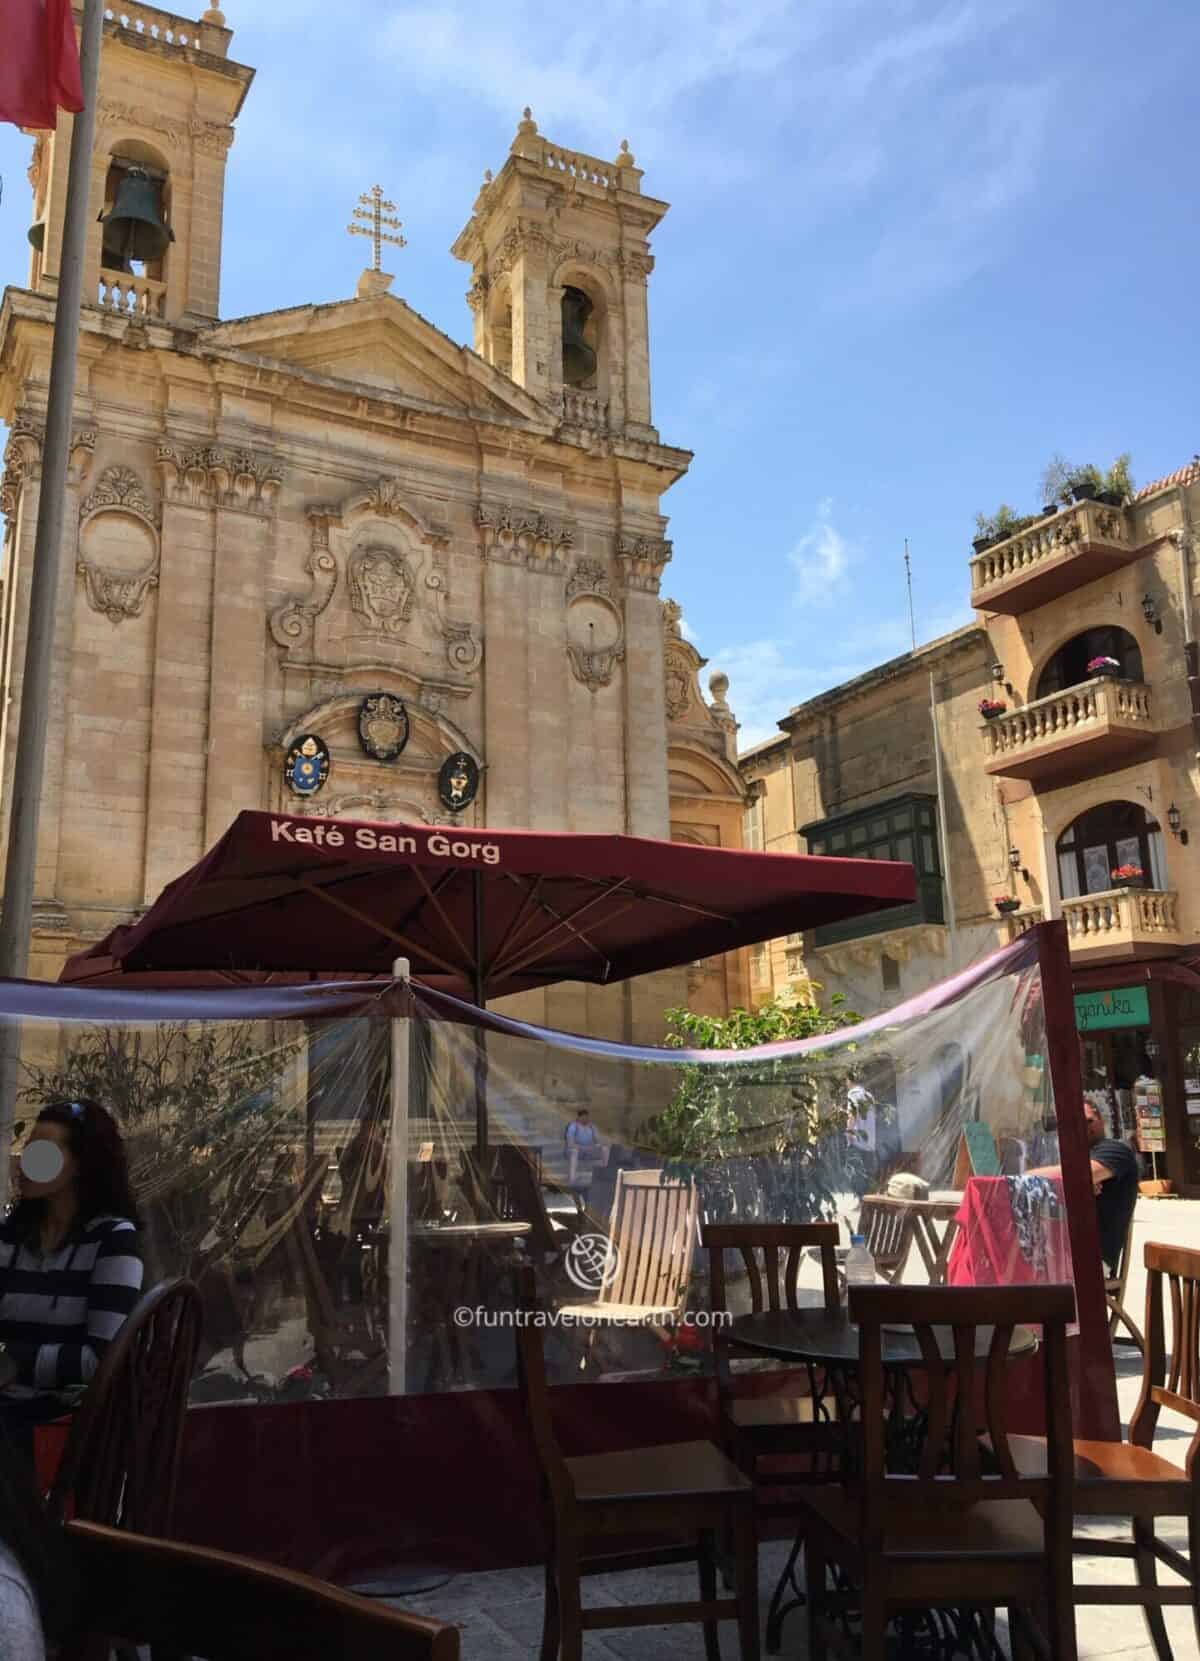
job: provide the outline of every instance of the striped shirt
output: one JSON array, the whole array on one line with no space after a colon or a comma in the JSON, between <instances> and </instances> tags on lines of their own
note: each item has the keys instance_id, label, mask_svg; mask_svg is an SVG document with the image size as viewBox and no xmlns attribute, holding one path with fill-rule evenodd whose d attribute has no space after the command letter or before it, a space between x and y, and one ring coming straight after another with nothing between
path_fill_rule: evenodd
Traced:
<instances>
[{"instance_id":1,"label":"striped shirt","mask_svg":"<svg viewBox=\"0 0 1200 1661\"><path fill-rule=\"evenodd\" d=\"M144 1272L137 1229L128 1219L103 1215L73 1230L55 1251L45 1252L9 1219L0 1224L0 1340L17 1368L17 1382L9 1387L8 1395L30 1395L66 1390L89 1383L104 1352L138 1301Z\"/></svg>"}]
</instances>

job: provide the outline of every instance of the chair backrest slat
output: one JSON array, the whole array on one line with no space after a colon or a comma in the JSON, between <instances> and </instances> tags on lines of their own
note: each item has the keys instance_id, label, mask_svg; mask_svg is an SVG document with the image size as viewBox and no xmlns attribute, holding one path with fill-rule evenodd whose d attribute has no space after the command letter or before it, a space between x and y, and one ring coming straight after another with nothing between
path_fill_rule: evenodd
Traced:
<instances>
[{"instance_id":1,"label":"chair backrest slat","mask_svg":"<svg viewBox=\"0 0 1200 1661\"><path fill-rule=\"evenodd\" d=\"M882 1501L888 1490L900 1484L907 1502L928 1505L1020 1497L1034 1499L1059 1550L1070 1537L1073 1468L1066 1329L1075 1316L1074 1290L1070 1285L998 1287L878 1287L850 1289L850 1316L859 1326L864 1428L861 1523L865 1540L883 1530ZM926 1397L926 1431L915 1477L886 1470L883 1429L870 1425L870 1402L878 1402L881 1417L884 1392L881 1334L885 1323L889 1329L911 1326L922 1356ZM1004 1396L1013 1334L1019 1323L1042 1326L1048 1461L1046 1476L1017 1478L1009 1447ZM997 1449L995 1474L983 1468L980 1443L986 1434ZM984 1389L976 1390L979 1363L985 1366ZM986 1348L980 1333L990 1328Z\"/></svg>"},{"instance_id":2,"label":"chair backrest slat","mask_svg":"<svg viewBox=\"0 0 1200 1661\"><path fill-rule=\"evenodd\" d=\"M1130 1440L1144 1447L1152 1446L1160 1410L1165 1407L1191 1418L1197 1427L1188 1448L1185 1464L1195 1483L1200 1484L1200 1251L1150 1242L1144 1246L1144 1261L1147 1272L1145 1331L1142 1393L1130 1424ZM1164 1293L1169 1289L1172 1324L1170 1364L1167 1360Z\"/></svg>"},{"instance_id":3,"label":"chair backrest slat","mask_svg":"<svg viewBox=\"0 0 1200 1661\"><path fill-rule=\"evenodd\" d=\"M154 1647L156 1652L204 1656L210 1661L341 1661L458 1661L461 1646L457 1627L391 1609L308 1576L240 1556L74 1521L64 1530L80 1579L82 1626L60 1648L61 1661L81 1661L107 1649L109 1640ZM98 1652L96 1637L107 1640Z\"/></svg>"},{"instance_id":4,"label":"chair backrest slat","mask_svg":"<svg viewBox=\"0 0 1200 1661\"><path fill-rule=\"evenodd\" d=\"M726 1310L724 1252L738 1252L747 1271L753 1313L798 1308L798 1282L805 1252L813 1248L820 1252L823 1297L828 1310L836 1309L839 1303L836 1262L838 1227L833 1223L797 1224L704 1224L700 1231L701 1244L709 1254L710 1297L714 1311Z\"/></svg>"},{"instance_id":5,"label":"chair backrest slat","mask_svg":"<svg viewBox=\"0 0 1200 1661\"><path fill-rule=\"evenodd\" d=\"M107 1350L75 1416L48 1501L51 1514L61 1520L69 1506L78 1519L163 1537L169 1533L179 1466L188 1393L200 1337L201 1315L198 1291L191 1282L177 1279L159 1284L143 1296Z\"/></svg>"},{"instance_id":6,"label":"chair backrest slat","mask_svg":"<svg viewBox=\"0 0 1200 1661\"><path fill-rule=\"evenodd\" d=\"M695 1245L699 1198L695 1183L666 1179L657 1170L619 1171L609 1234L617 1252L617 1268L611 1283L601 1291L596 1307L599 1311L609 1304L680 1310L687 1291Z\"/></svg>"}]
</instances>

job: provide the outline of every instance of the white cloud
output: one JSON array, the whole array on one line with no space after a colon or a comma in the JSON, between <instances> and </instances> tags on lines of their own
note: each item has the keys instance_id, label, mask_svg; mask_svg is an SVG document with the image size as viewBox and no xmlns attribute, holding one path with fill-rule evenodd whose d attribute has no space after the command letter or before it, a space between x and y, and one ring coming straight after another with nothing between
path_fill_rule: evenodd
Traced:
<instances>
[{"instance_id":1,"label":"white cloud","mask_svg":"<svg viewBox=\"0 0 1200 1661\"><path fill-rule=\"evenodd\" d=\"M833 502L828 497L819 503L812 526L796 543L788 557L795 575L794 598L801 603L827 603L835 598L857 553L857 548L832 523Z\"/></svg>"}]
</instances>

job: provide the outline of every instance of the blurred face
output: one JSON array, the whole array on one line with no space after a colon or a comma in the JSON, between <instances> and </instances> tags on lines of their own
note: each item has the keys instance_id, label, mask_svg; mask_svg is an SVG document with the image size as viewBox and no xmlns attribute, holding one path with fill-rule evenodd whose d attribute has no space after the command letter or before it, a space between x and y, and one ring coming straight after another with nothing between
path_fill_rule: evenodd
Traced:
<instances>
[{"instance_id":1,"label":"blurred face","mask_svg":"<svg viewBox=\"0 0 1200 1661\"><path fill-rule=\"evenodd\" d=\"M1085 1103L1084 1110L1085 1124L1088 1142L1090 1146L1105 1137L1106 1131L1103 1119L1095 1107L1090 1104Z\"/></svg>"},{"instance_id":2,"label":"blurred face","mask_svg":"<svg viewBox=\"0 0 1200 1661\"><path fill-rule=\"evenodd\" d=\"M34 1126L21 1154L19 1187L23 1199L49 1198L75 1186L77 1175L77 1161L70 1149L70 1136L67 1127L59 1124L37 1122Z\"/></svg>"}]
</instances>

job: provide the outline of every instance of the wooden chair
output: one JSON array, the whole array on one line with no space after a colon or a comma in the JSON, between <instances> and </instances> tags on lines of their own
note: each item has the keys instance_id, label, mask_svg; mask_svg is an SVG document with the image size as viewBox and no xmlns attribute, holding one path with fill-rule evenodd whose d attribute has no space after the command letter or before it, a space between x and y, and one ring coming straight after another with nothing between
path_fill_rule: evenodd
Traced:
<instances>
[{"instance_id":1,"label":"wooden chair","mask_svg":"<svg viewBox=\"0 0 1200 1661\"><path fill-rule=\"evenodd\" d=\"M1109 1329L1110 1337L1115 1339L1122 1324L1128 1331L1130 1340L1145 1356L1145 1338L1124 1306L1129 1269L1133 1247L1134 1216L1131 1211L1129 1223L1118 1261L1116 1275L1105 1278L1105 1293L1107 1306L1110 1312Z\"/></svg>"},{"instance_id":2,"label":"wooden chair","mask_svg":"<svg viewBox=\"0 0 1200 1661\"><path fill-rule=\"evenodd\" d=\"M574 1221L583 1217L583 1205L578 1196L571 1196L573 1211L565 1218L548 1210L544 1191L547 1186L540 1177L540 1155L535 1158L533 1151L514 1144L505 1144L498 1147L494 1191L497 1215L505 1220L530 1222L531 1230L527 1244L536 1261L560 1263L564 1253L579 1231Z\"/></svg>"},{"instance_id":3,"label":"wooden chair","mask_svg":"<svg viewBox=\"0 0 1200 1661\"><path fill-rule=\"evenodd\" d=\"M1140 1604L1159 1661L1172 1661L1172 1651L1161 1612L1163 1606L1191 1606L1200 1651L1200 1291L1200 1251L1147 1242L1143 1250L1147 1281L1142 1392L1129 1427L1129 1441L1116 1443L1078 1440L1074 1443L1074 1507L1076 1516L1131 1518L1132 1539L1101 1539L1082 1535L1073 1542L1076 1554L1132 1559L1137 1573L1136 1587L1077 1583L1073 1592L1076 1604ZM1153 1446L1160 1411L1165 1407L1186 1416L1197 1426L1188 1446L1184 1469L1154 1453ZM1187 1519L1189 1548L1187 1557L1155 1537L1154 1521L1161 1516ZM1040 1438L1011 1438L1018 1468L1039 1473L1046 1467L1046 1447ZM1165 1339L1164 1290L1169 1286L1174 1341L1168 1369ZM1184 1579L1185 1585L1160 1586L1155 1578L1159 1561Z\"/></svg>"},{"instance_id":4,"label":"wooden chair","mask_svg":"<svg viewBox=\"0 0 1200 1661\"><path fill-rule=\"evenodd\" d=\"M694 1182L665 1181L657 1169L618 1171L610 1227L614 1259L611 1277L592 1302L567 1305L559 1312L575 1318L587 1317L592 1323L589 1335L594 1337L597 1323L625 1325L653 1320L665 1327L674 1322L684 1310L698 1233L699 1197Z\"/></svg>"},{"instance_id":5,"label":"wooden chair","mask_svg":"<svg viewBox=\"0 0 1200 1661\"><path fill-rule=\"evenodd\" d=\"M892 1285L901 1279L914 1239L916 1216L909 1201L877 1195L863 1197L857 1232L861 1234L875 1261L877 1276Z\"/></svg>"},{"instance_id":6,"label":"wooden chair","mask_svg":"<svg viewBox=\"0 0 1200 1661\"><path fill-rule=\"evenodd\" d=\"M170 1531L188 1396L200 1334L200 1298L193 1282L178 1279L161 1283L143 1296L105 1352L74 1419L47 1502L51 1516L60 1521L69 1513L78 1519L166 1536Z\"/></svg>"},{"instance_id":7,"label":"wooden chair","mask_svg":"<svg viewBox=\"0 0 1200 1661\"><path fill-rule=\"evenodd\" d=\"M460 1643L456 1626L393 1610L305 1575L245 1557L74 1521L65 1530L80 1580L80 1618L75 1634L60 1647L60 1661L100 1661L114 1637L121 1645L153 1645L158 1653L205 1656L206 1661L382 1661L459 1661Z\"/></svg>"},{"instance_id":8,"label":"wooden chair","mask_svg":"<svg viewBox=\"0 0 1200 1661\"><path fill-rule=\"evenodd\" d=\"M826 1567L833 1564L861 1593L862 1661L884 1661L888 1619L901 1610L1008 1608L1015 1627L1053 1661L1074 1661L1077 1655L1071 1589L1071 1427L1065 1327L1075 1316L1074 1290L1068 1285L1036 1287L877 1287L851 1290L849 1315L859 1325L862 1471L852 1488L807 1488L800 1497L801 1527L806 1531L810 1661L826 1661L826 1612L847 1602L843 1593L831 1598L826 1587ZM881 1339L882 1325L912 1324L925 1359L928 1423L916 1475L892 1475L885 1470L885 1384ZM1005 1432L1005 1387L1012 1333L1019 1322L1042 1325L1046 1424L1044 1471L1019 1474ZM984 1468L977 1400L977 1328L993 1327L986 1363L983 1418L991 1434L993 1474ZM944 1360L935 1328L946 1327L953 1360ZM1046 1611L1043 1631L1033 1611Z\"/></svg>"},{"instance_id":9,"label":"wooden chair","mask_svg":"<svg viewBox=\"0 0 1200 1661\"><path fill-rule=\"evenodd\" d=\"M545 1369L541 1326L528 1320L517 1327L519 1381L542 1476L549 1545L545 1573L545 1611L539 1661L582 1661L584 1631L684 1623L702 1623L707 1661L719 1661L717 1625L721 1620L737 1620L742 1661L759 1661L757 1552L751 1483L712 1442L695 1441L570 1458L563 1456L555 1433ZM581 1577L683 1562L697 1562L700 1594L698 1601L585 1607L581 1603ZM735 1590L731 1598L717 1595L716 1539L722 1533L734 1540ZM538 1311L531 1268L518 1270L518 1304L526 1316ZM633 1541L643 1542L638 1549L616 1549Z\"/></svg>"},{"instance_id":10,"label":"wooden chair","mask_svg":"<svg viewBox=\"0 0 1200 1661\"><path fill-rule=\"evenodd\" d=\"M722 1442L733 1461L761 1488L790 1487L813 1478L803 1473L760 1471L759 1460L794 1456L836 1454L840 1447L834 1401L824 1397L811 1369L791 1369L793 1387L787 1394L751 1395L739 1392L732 1364L734 1349L714 1320L714 1351L718 1384ZM836 1262L838 1227L834 1222L802 1225L740 1224L704 1225L700 1241L709 1253L710 1304L714 1315L727 1310L724 1252L738 1252L748 1272L752 1313L798 1308L797 1283L804 1252L816 1249L821 1257L824 1304L831 1313L839 1308ZM765 1502L759 1494L759 1516L794 1515L794 1505Z\"/></svg>"}]
</instances>

